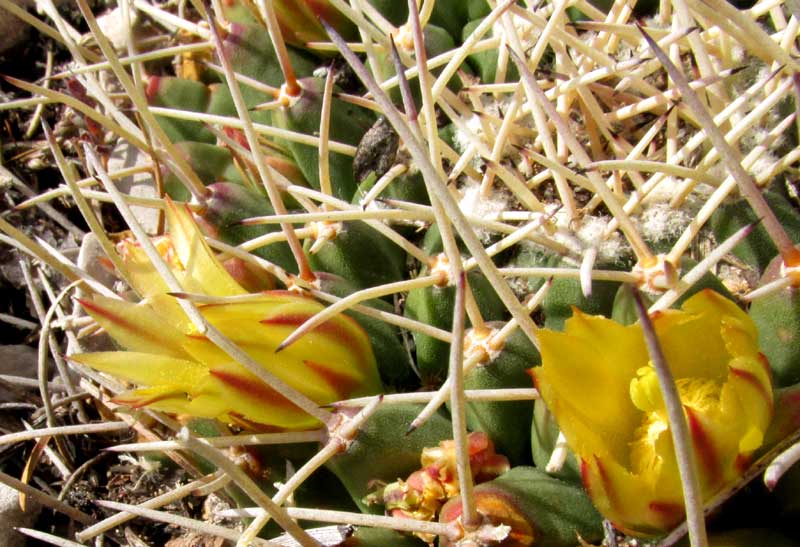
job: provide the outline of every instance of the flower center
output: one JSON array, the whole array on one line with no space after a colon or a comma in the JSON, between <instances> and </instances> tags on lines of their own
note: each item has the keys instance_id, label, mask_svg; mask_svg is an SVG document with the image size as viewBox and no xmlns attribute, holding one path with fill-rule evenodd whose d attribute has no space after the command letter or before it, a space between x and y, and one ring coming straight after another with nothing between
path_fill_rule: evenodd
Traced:
<instances>
[{"instance_id":1,"label":"flower center","mask_svg":"<svg viewBox=\"0 0 800 547\"><path fill-rule=\"evenodd\" d=\"M630 446L630 470L635 474L652 471L662 464L662 454L668 454L664 450L672 450L670 436L661 434L669 430L668 420L655 369L650 364L637 370L637 377L630 381L630 398L634 405L644 413L641 425L635 430ZM714 406L719 404L722 386L717 381L706 378L682 378L675 381L683 405L701 413L706 412ZM670 446L662 445L669 442Z\"/></svg>"}]
</instances>

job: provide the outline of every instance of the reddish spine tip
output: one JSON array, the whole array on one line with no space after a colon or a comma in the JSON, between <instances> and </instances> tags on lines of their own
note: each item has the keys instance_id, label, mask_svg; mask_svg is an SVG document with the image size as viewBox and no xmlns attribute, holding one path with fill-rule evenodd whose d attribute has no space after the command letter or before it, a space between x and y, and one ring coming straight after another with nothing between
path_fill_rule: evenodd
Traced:
<instances>
[{"instance_id":1,"label":"reddish spine tip","mask_svg":"<svg viewBox=\"0 0 800 547\"><path fill-rule=\"evenodd\" d=\"M302 87L300 86L295 78L287 78L287 81L285 83L285 93L291 97L299 97L302 93Z\"/></svg>"},{"instance_id":2,"label":"reddish spine tip","mask_svg":"<svg viewBox=\"0 0 800 547\"><path fill-rule=\"evenodd\" d=\"M800 266L800 250L796 247L790 247L782 252L783 259L786 266L792 268Z\"/></svg>"}]
</instances>

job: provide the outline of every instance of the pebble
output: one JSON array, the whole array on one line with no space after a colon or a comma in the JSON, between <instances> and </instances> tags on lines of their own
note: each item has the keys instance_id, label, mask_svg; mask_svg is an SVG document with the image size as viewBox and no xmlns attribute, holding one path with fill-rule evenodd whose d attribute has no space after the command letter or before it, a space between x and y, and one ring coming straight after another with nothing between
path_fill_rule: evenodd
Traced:
<instances>
[{"instance_id":1,"label":"pebble","mask_svg":"<svg viewBox=\"0 0 800 547\"><path fill-rule=\"evenodd\" d=\"M28 37L31 27L0 7L0 55L5 54L8 50L20 44ZM11 2L26 9L31 8L34 4L34 0L11 0ZM55 0L56 5L62 4L66 0Z\"/></svg>"},{"instance_id":2,"label":"pebble","mask_svg":"<svg viewBox=\"0 0 800 547\"><path fill-rule=\"evenodd\" d=\"M38 374L37 367L37 350L29 346L23 345L0 345L0 374L7 375L18 376L30 379L36 379ZM20 401L19 397L16 393L0 386L0 402Z\"/></svg>"},{"instance_id":3,"label":"pebble","mask_svg":"<svg viewBox=\"0 0 800 547\"><path fill-rule=\"evenodd\" d=\"M4 484L0 483L0 524L0 547L24 547L27 543L26 537L15 530L15 528L21 527L32 528L41 510L41 506L34 500L28 498L26 502L26 511L22 511L19 504L19 492Z\"/></svg>"},{"instance_id":4,"label":"pebble","mask_svg":"<svg viewBox=\"0 0 800 547\"><path fill-rule=\"evenodd\" d=\"M111 172L132 167L150 165L149 158L135 147L128 143L123 141L114 148L108 161L108 171ZM136 197L158 198L152 175L148 172L144 172L119 180L118 187L120 191ZM151 207L131 206L132 212L147 233L153 235L157 233L158 229L159 210Z\"/></svg>"}]
</instances>

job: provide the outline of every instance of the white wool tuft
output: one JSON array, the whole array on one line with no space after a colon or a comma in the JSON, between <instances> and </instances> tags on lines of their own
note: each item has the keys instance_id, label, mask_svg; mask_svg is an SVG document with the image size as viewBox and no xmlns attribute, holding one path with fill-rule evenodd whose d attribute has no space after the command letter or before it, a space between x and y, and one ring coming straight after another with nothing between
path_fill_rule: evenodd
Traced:
<instances>
[{"instance_id":1,"label":"white wool tuft","mask_svg":"<svg viewBox=\"0 0 800 547\"><path fill-rule=\"evenodd\" d=\"M509 209L510 194L496 187L494 188L489 196L482 196L480 190L480 184L471 181L460 188L461 198L459 202L459 207L465 214L479 218L495 217L500 213ZM489 241L491 234L485 230L477 229L477 233L481 240L485 243Z\"/></svg>"},{"instance_id":2,"label":"white wool tuft","mask_svg":"<svg viewBox=\"0 0 800 547\"><path fill-rule=\"evenodd\" d=\"M596 248L598 253L598 262L615 262L630 251L630 247L617 232L604 239L604 235L611 217L597 216L586 216L577 221L570 222L565 211L561 208L554 216L555 223L558 229L553 238L568 247L574 256L582 256L589 248Z\"/></svg>"},{"instance_id":3,"label":"white wool tuft","mask_svg":"<svg viewBox=\"0 0 800 547\"><path fill-rule=\"evenodd\" d=\"M666 203L655 203L646 208L642 213L639 220L641 232L645 239L652 241L658 241L675 238L680 235L692 220L692 216L684 209L675 209L671 207Z\"/></svg>"},{"instance_id":4,"label":"white wool tuft","mask_svg":"<svg viewBox=\"0 0 800 547\"><path fill-rule=\"evenodd\" d=\"M457 129L454 133L453 141L457 151L462 154L469 148L471 141L468 136L459 129ZM477 115L473 114L466 123L467 127L471 132L479 137L482 135L482 128L480 120Z\"/></svg>"}]
</instances>

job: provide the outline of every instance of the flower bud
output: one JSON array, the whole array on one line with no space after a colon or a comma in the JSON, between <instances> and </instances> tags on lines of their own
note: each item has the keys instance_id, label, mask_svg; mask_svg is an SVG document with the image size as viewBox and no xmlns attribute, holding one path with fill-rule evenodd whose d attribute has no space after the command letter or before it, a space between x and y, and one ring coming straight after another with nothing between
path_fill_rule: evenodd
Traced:
<instances>
[{"instance_id":1,"label":"flower bud","mask_svg":"<svg viewBox=\"0 0 800 547\"><path fill-rule=\"evenodd\" d=\"M479 520L476 533L480 534L491 525L498 531L505 530L506 536L501 545L512 547L543 546L552 547L571 547L577 544L579 535L586 542L594 542L602 538L601 518L584 492L577 486L551 477L539 470L531 467L518 466L492 481L477 485L473 491L474 501ZM461 498L452 499L442 508L439 519L441 523L462 519L463 509ZM450 546L454 544L443 539L439 541L441 547ZM464 533L469 533L469 526Z\"/></svg>"},{"instance_id":2,"label":"flower bud","mask_svg":"<svg viewBox=\"0 0 800 547\"><path fill-rule=\"evenodd\" d=\"M196 329L186 316L142 250L134 243L127 242L122 245L127 277L143 300L137 303L98 296L80 303L125 351L100 352L71 356L73 360L140 386L115 398L118 403L199 417L214 418L252 428L302 429L315 426L317 421L293 404L283 395L265 384ZM197 305L204 319L282 381L319 404L376 393L382 390L369 339L363 329L352 319L343 315L335 316L284 350L276 352L281 342L302 323L323 309L321 304L310 298L285 291L269 291L244 299ZM168 200L167 215L170 230L168 238L159 238L158 247L170 269L186 292L219 297L247 295L211 252L187 209L178 207Z\"/></svg>"}]
</instances>

